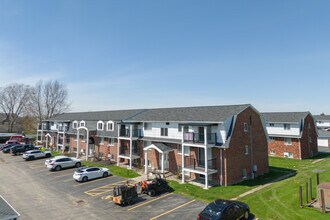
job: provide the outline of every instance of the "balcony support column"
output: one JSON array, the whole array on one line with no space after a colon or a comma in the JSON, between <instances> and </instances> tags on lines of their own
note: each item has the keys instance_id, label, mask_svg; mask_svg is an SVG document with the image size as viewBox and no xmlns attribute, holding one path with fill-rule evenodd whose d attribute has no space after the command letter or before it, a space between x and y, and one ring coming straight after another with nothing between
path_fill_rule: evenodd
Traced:
<instances>
[{"instance_id":1,"label":"balcony support column","mask_svg":"<svg viewBox=\"0 0 330 220\"><path fill-rule=\"evenodd\" d=\"M149 151L145 150L145 174L147 174L148 168L148 152Z\"/></svg>"},{"instance_id":2,"label":"balcony support column","mask_svg":"<svg viewBox=\"0 0 330 220\"><path fill-rule=\"evenodd\" d=\"M118 131L117 142L118 140L117 147L117 166L119 166L119 161L120 147L121 142L120 137L120 125L118 125Z\"/></svg>"},{"instance_id":3,"label":"balcony support column","mask_svg":"<svg viewBox=\"0 0 330 220\"><path fill-rule=\"evenodd\" d=\"M130 143L129 148L130 146L130 151L129 158L130 156L129 165L129 169L132 169L132 137L133 133L132 135L133 131L133 126L131 123L130 127L130 131L129 129L130 133L129 131L130 135Z\"/></svg>"},{"instance_id":4,"label":"balcony support column","mask_svg":"<svg viewBox=\"0 0 330 220\"><path fill-rule=\"evenodd\" d=\"M204 144L206 147L207 143L207 128L205 125L204 130Z\"/></svg>"},{"instance_id":5,"label":"balcony support column","mask_svg":"<svg viewBox=\"0 0 330 220\"><path fill-rule=\"evenodd\" d=\"M181 145L182 153L181 151L182 155L181 161L182 163L182 167L181 165L182 169L181 171L182 173L182 178L181 182L183 183L185 182L184 167L185 166L184 163L184 126L182 126L182 141Z\"/></svg>"}]
</instances>

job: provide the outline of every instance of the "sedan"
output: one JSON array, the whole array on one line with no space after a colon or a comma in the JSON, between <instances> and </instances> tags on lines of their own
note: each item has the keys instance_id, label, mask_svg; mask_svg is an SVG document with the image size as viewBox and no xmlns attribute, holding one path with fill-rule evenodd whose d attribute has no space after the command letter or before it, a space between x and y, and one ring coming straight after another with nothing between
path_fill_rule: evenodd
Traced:
<instances>
[{"instance_id":1,"label":"sedan","mask_svg":"<svg viewBox=\"0 0 330 220\"><path fill-rule=\"evenodd\" d=\"M79 159L74 158L65 156L56 156L56 157L46 160L45 163L46 167L50 170L53 170L58 171L64 168L68 168L75 167L77 168L81 166L81 160Z\"/></svg>"},{"instance_id":2,"label":"sedan","mask_svg":"<svg viewBox=\"0 0 330 220\"><path fill-rule=\"evenodd\" d=\"M110 175L109 169L105 168L97 167L87 167L85 168L80 168L75 171L73 177L76 181L81 182L85 182L89 180L98 178L102 177L106 177Z\"/></svg>"},{"instance_id":3,"label":"sedan","mask_svg":"<svg viewBox=\"0 0 330 220\"><path fill-rule=\"evenodd\" d=\"M219 199L207 205L202 212L198 215L197 219L200 220L217 220L236 219L248 219L249 217L249 209L248 205L242 202L229 200L225 200Z\"/></svg>"}]
</instances>

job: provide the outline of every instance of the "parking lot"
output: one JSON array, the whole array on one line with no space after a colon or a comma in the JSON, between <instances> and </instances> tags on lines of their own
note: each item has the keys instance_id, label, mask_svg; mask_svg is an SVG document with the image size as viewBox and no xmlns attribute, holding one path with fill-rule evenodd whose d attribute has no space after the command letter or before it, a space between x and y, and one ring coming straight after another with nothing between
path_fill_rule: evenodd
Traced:
<instances>
[{"instance_id":1,"label":"parking lot","mask_svg":"<svg viewBox=\"0 0 330 220\"><path fill-rule=\"evenodd\" d=\"M145 195L140 195L134 204L122 207L117 205L112 202L112 191L114 186L124 184L128 179L116 176L112 176L81 183L75 181L72 176L75 169L66 169L56 172L52 172L47 169L44 164L45 159L30 161L23 160L21 156L14 156L0 152L0 194L4 196L14 207L21 215L23 219L45 219L45 217L52 219L88 219L92 218L97 219L196 219L197 215L206 205L202 202L180 196L174 193L167 193L152 197Z\"/></svg>"}]
</instances>

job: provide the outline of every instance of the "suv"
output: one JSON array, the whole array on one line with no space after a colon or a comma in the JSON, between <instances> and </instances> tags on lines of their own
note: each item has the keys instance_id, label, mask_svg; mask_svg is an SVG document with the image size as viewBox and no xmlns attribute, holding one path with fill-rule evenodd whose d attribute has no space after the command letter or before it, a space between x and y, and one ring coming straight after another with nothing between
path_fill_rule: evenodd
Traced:
<instances>
[{"instance_id":1,"label":"suv","mask_svg":"<svg viewBox=\"0 0 330 220\"><path fill-rule=\"evenodd\" d=\"M42 158L46 157L47 158L51 157L51 152L49 151L33 150L29 150L31 151L26 151L23 155L23 159L28 160L33 160L38 158Z\"/></svg>"},{"instance_id":2,"label":"suv","mask_svg":"<svg viewBox=\"0 0 330 220\"><path fill-rule=\"evenodd\" d=\"M49 159L45 161L45 164L49 170L54 170L58 171L62 169L63 168L75 167L77 168L81 166L81 160L79 159L74 158L65 156L56 156L56 157Z\"/></svg>"},{"instance_id":3,"label":"suv","mask_svg":"<svg viewBox=\"0 0 330 220\"><path fill-rule=\"evenodd\" d=\"M12 154L15 155L20 155L18 154L23 153L29 150L31 150L35 149L34 145L30 144L21 145L19 144L17 145L15 145L10 148Z\"/></svg>"}]
</instances>

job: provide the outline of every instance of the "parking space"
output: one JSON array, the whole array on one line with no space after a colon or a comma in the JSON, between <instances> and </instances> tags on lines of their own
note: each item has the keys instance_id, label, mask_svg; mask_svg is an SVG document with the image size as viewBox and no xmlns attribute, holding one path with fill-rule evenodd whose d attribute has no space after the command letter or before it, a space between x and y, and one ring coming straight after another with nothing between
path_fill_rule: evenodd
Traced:
<instances>
[{"instance_id":1,"label":"parking space","mask_svg":"<svg viewBox=\"0 0 330 220\"><path fill-rule=\"evenodd\" d=\"M77 182L73 179L73 174L75 169L64 169L60 171L49 171L44 164L45 159L41 159L32 161L24 161L21 156L1 155L4 160L15 164L35 178L38 182L47 187L47 190L52 190L59 194L60 194L74 198L74 201L78 201L80 205L84 204L88 204L89 207L96 207L106 212L111 216L118 216L123 219L196 219L197 214L205 207L205 203L201 202L178 195L174 193L166 193L153 197L144 194L139 196L131 206L120 206L113 203L112 198L113 189L115 186L125 184L127 179L116 176L112 176L88 181L83 183Z\"/></svg>"}]
</instances>

